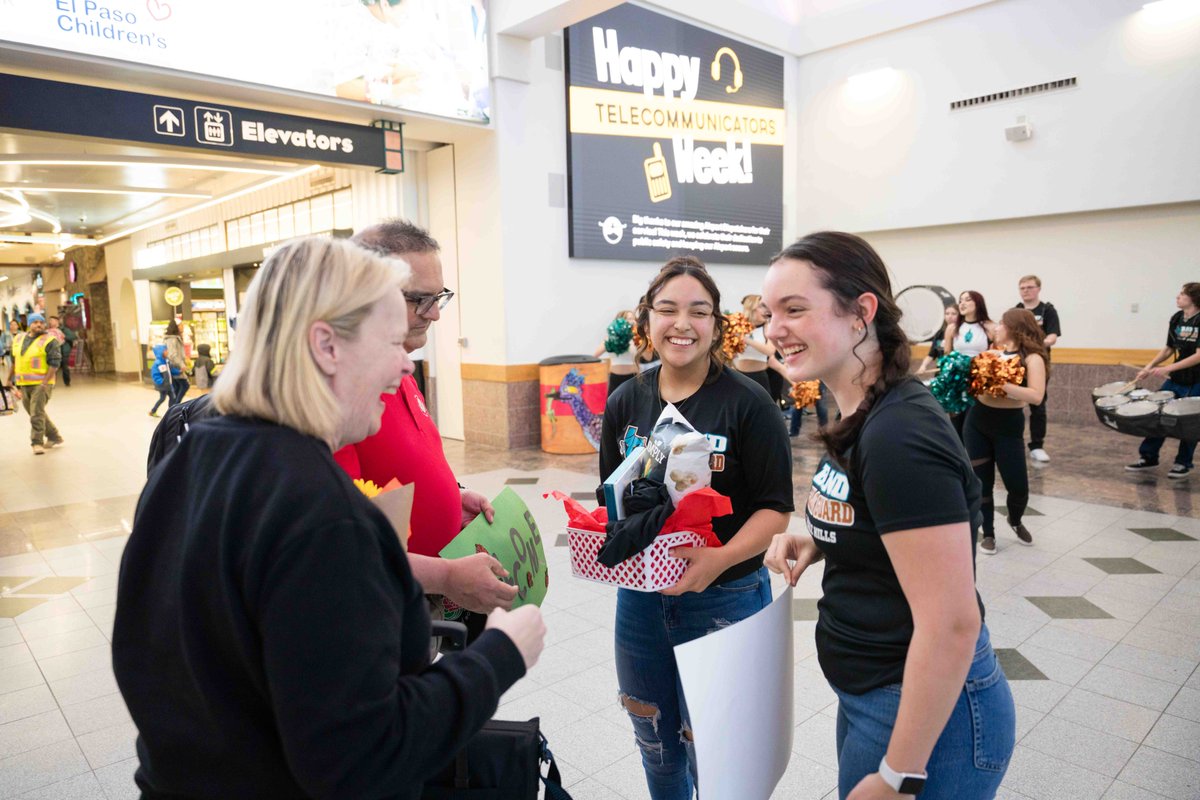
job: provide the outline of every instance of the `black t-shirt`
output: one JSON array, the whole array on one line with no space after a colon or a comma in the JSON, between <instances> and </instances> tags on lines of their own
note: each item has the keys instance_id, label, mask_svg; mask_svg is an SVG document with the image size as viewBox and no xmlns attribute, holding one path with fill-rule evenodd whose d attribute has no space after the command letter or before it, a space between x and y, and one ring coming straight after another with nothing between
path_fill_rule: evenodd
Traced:
<instances>
[{"instance_id":1,"label":"black t-shirt","mask_svg":"<svg viewBox=\"0 0 1200 800\"><path fill-rule=\"evenodd\" d=\"M1043 301L1030 310L1045 335L1053 334L1058 336L1062 335L1058 312L1051 303ZM1014 308L1026 309L1023 303L1018 303ZM1046 347L1048 357L1051 348Z\"/></svg>"},{"instance_id":2,"label":"black t-shirt","mask_svg":"<svg viewBox=\"0 0 1200 800\"><path fill-rule=\"evenodd\" d=\"M713 520L714 532L723 543L733 538L753 513L763 508L788 513L794 511L790 446L779 411L761 385L727 367L713 381L702 386L692 396L673 404L698 432L704 433L714 445L711 460L713 489L730 498L733 513ZM613 472L632 448L645 443L666 403L659 398L658 382L661 366L646 371L639 380L625 381L608 399L604 415L599 464L602 480ZM727 570L713 582L722 583L748 575L762 565L762 553Z\"/></svg>"},{"instance_id":3,"label":"black t-shirt","mask_svg":"<svg viewBox=\"0 0 1200 800\"><path fill-rule=\"evenodd\" d=\"M932 339L928 353L928 357L935 360L939 359L945 355L944 343L945 329L944 325Z\"/></svg>"},{"instance_id":4,"label":"black t-shirt","mask_svg":"<svg viewBox=\"0 0 1200 800\"><path fill-rule=\"evenodd\" d=\"M913 629L911 610L880 537L892 532L968 521L969 533L944 543L946 547L970 548L974 559L974 537L982 492L967 455L944 411L925 387L913 378L901 383L876 402L856 442L844 456L851 469L844 472L828 454L822 459L812 483L806 510L807 527L826 560L816 633L818 658L826 678L839 689L857 695L901 680Z\"/></svg>"},{"instance_id":5,"label":"black t-shirt","mask_svg":"<svg viewBox=\"0 0 1200 800\"><path fill-rule=\"evenodd\" d=\"M1176 350L1176 360L1182 360L1196 353L1200 334L1200 311L1185 319L1182 310L1175 313L1170 320L1166 346ZM1188 368L1172 372L1167 376L1174 382L1181 385L1190 386L1200 382L1200 365L1194 365Z\"/></svg>"}]
</instances>

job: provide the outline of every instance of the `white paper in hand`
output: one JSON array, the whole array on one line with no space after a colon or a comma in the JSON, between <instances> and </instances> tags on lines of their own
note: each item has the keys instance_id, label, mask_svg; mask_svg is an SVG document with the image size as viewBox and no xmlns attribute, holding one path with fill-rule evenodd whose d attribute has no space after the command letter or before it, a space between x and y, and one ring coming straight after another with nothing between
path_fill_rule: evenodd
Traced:
<instances>
[{"instance_id":1,"label":"white paper in hand","mask_svg":"<svg viewBox=\"0 0 1200 800\"><path fill-rule=\"evenodd\" d=\"M694 735L700 794L706 800L767 800L786 770L792 750L794 727L793 684L794 662L792 608L792 590L789 586L771 605L747 619L693 641L676 646L674 650Z\"/></svg>"}]
</instances>

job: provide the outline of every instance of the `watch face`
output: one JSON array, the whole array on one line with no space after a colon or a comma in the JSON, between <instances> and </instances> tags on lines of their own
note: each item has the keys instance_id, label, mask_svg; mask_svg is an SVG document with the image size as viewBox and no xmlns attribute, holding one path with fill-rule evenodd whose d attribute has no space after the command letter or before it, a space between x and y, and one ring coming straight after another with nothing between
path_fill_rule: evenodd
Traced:
<instances>
[{"instance_id":1,"label":"watch face","mask_svg":"<svg viewBox=\"0 0 1200 800\"><path fill-rule=\"evenodd\" d=\"M921 792L927 779L919 777L906 776L901 782L898 792L901 794L917 795Z\"/></svg>"}]
</instances>

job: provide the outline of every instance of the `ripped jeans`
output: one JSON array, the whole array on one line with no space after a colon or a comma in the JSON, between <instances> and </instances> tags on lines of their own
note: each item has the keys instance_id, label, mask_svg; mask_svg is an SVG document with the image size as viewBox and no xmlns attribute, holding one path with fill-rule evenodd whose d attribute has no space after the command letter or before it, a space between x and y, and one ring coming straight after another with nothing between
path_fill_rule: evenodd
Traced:
<instances>
[{"instance_id":1,"label":"ripped jeans","mask_svg":"<svg viewBox=\"0 0 1200 800\"><path fill-rule=\"evenodd\" d=\"M701 593L691 593L676 597L624 589L618 590L616 617L616 665L621 702L632 719L637 743L640 748L651 800L691 800L695 792L696 766L687 711L672 647L699 638L719 628L743 620L771 604L770 584L765 567L749 575L712 587Z\"/></svg>"}]
</instances>

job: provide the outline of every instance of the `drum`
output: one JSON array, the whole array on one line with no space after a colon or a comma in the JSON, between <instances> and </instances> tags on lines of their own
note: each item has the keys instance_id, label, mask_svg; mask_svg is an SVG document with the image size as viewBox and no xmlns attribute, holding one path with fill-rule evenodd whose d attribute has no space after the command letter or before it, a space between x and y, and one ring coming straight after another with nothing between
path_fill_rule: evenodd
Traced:
<instances>
[{"instance_id":1,"label":"drum","mask_svg":"<svg viewBox=\"0 0 1200 800\"><path fill-rule=\"evenodd\" d=\"M1160 424L1161 434L1191 442L1200 442L1200 397L1191 397L1170 400L1161 406Z\"/></svg>"},{"instance_id":2,"label":"drum","mask_svg":"<svg viewBox=\"0 0 1200 800\"><path fill-rule=\"evenodd\" d=\"M1100 422L1115 430L1119 430L1115 412L1118 407L1130 402L1129 395L1117 394L1094 398L1094 409Z\"/></svg>"},{"instance_id":3,"label":"drum","mask_svg":"<svg viewBox=\"0 0 1200 800\"><path fill-rule=\"evenodd\" d=\"M1116 381L1095 388L1092 393L1093 398L1111 396L1121 394L1123 389L1129 385L1129 382Z\"/></svg>"},{"instance_id":4,"label":"drum","mask_svg":"<svg viewBox=\"0 0 1200 800\"><path fill-rule=\"evenodd\" d=\"M1165 390L1152 392L1143 399L1153 402L1161 404L1174 400L1176 396L1173 392Z\"/></svg>"},{"instance_id":5,"label":"drum","mask_svg":"<svg viewBox=\"0 0 1200 800\"><path fill-rule=\"evenodd\" d=\"M1129 392L1129 396L1131 400L1143 400L1148 399L1152 392L1146 389L1135 389Z\"/></svg>"},{"instance_id":6,"label":"drum","mask_svg":"<svg viewBox=\"0 0 1200 800\"><path fill-rule=\"evenodd\" d=\"M911 343L918 344L932 341L944 324L944 312L946 308L956 304L956 298L943 287L930 285L918 285L905 288L896 295L895 300L902 312L901 327Z\"/></svg>"},{"instance_id":7,"label":"drum","mask_svg":"<svg viewBox=\"0 0 1200 800\"><path fill-rule=\"evenodd\" d=\"M1145 437L1162 435L1159 426L1160 406L1156 403L1146 400L1131 400L1126 403L1117 406L1113 411L1115 419L1115 426L1118 431L1131 435Z\"/></svg>"}]
</instances>

